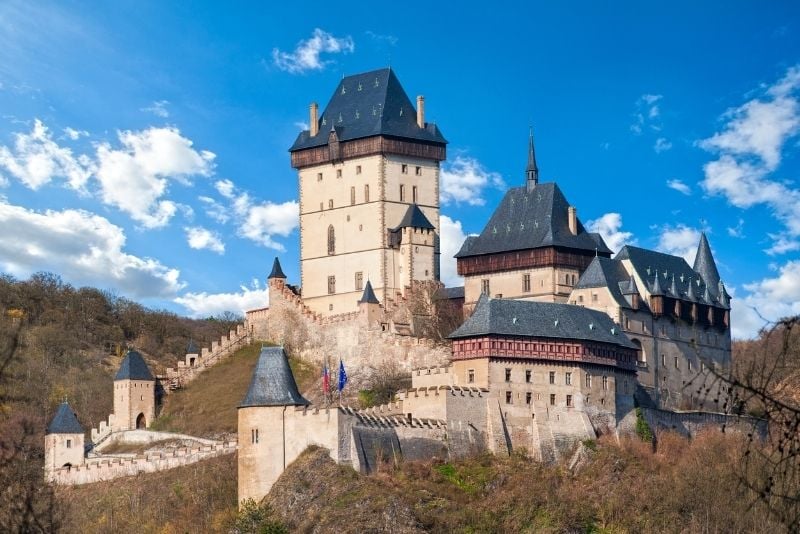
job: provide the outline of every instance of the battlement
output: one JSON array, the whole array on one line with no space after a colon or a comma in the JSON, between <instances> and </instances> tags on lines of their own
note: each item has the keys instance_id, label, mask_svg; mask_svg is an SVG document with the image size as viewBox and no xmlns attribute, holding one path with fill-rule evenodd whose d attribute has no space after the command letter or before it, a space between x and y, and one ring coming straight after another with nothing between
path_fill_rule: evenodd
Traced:
<instances>
[{"instance_id":1,"label":"battlement","mask_svg":"<svg viewBox=\"0 0 800 534\"><path fill-rule=\"evenodd\" d=\"M360 410L360 413L376 416L385 416L401 414L403 413L403 405L402 401L396 401Z\"/></svg>"},{"instance_id":2,"label":"battlement","mask_svg":"<svg viewBox=\"0 0 800 534\"><path fill-rule=\"evenodd\" d=\"M482 397L489 392L489 388L468 387L445 385L440 385L436 386L418 387L399 391L397 394L401 399L412 397L429 396L433 395L438 396L442 394L456 396Z\"/></svg>"},{"instance_id":3,"label":"battlement","mask_svg":"<svg viewBox=\"0 0 800 534\"><path fill-rule=\"evenodd\" d=\"M403 427L408 428L431 429L446 429L446 424L445 420L421 418L413 418L389 416L388 417L376 416L371 415L347 406L338 407L341 413L348 415L355 416L360 425L376 428L398 428Z\"/></svg>"}]
</instances>

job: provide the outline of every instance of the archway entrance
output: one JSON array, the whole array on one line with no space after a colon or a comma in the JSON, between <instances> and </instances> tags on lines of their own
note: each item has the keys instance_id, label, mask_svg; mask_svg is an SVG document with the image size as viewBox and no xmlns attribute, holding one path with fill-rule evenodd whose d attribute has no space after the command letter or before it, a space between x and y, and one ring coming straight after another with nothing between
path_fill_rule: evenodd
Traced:
<instances>
[{"instance_id":1,"label":"archway entrance","mask_svg":"<svg viewBox=\"0 0 800 534\"><path fill-rule=\"evenodd\" d=\"M137 416L136 423L136 429L146 429L146 422L145 417L143 413L141 413Z\"/></svg>"}]
</instances>

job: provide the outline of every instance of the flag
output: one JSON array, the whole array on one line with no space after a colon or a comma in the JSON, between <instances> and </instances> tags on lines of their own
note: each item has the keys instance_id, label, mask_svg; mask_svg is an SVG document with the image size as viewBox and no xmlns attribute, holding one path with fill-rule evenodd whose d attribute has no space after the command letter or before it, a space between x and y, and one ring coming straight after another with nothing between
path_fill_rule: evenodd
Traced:
<instances>
[{"instance_id":1,"label":"flag","mask_svg":"<svg viewBox=\"0 0 800 534\"><path fill-rule=\"evenodd\" d=\"M338 391L341 392L344 388L347 382L348 378L342 361L340 358L340 363L338 381Z\"/></svg>"},{"instance_id":2,"label":"flag","mask_svg":"<svg viewBox=\"0 0 800 534\"><path fill-rule=\"evenodd\" d=\"M323 393L327 394L330 390L330 377L328 367L326 362L323 367L322 376L322 381Z\"/></svg>"}]
</instances>

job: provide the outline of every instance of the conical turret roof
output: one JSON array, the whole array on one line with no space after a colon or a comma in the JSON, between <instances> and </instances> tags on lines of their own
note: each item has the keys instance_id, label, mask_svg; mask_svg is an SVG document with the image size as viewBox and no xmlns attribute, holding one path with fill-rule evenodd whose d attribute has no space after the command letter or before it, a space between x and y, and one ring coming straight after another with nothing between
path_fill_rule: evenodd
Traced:
<instances>
[{"instance_id":1,"label":"conical turret roof","mask_svg":"<svg viewBox=\"0 0 800 534\"><path fill-rule=\"evenodd\" d=\"M239 408L259 406L303 406L311 404L299 392L285 352L282 347L263 347L256 365L248 391Z\"/></svg>"},{"instance_id":2,"label":"conical turret roof","mask_svg":"<svg viewBox=\"0 0 800 534\"><path fill-rule=\"evenodd\" d=\"M652 283L651 295L656 296L663 296L664 293L661 287L657 269L655 272L655 278L653 284Z\"/></svg>"},{"instance_id":3,"label":"conical turret roof","mask_svg":"<svg viewBox=\"0 0 800 534\"><path fill-rule=\"evenodd\" d=\"M701 276L706 285L713 288L717 286L720 280L719 273L713 257L711 251L709 243L704 231L701 236L693 267L693 270Z\"/></svg>"},{"instance_id":4,"label":"conical turret roof","mask_svg":"<svg viewBox=\"0 0 800 534\"><path fill-rule=\"evenodd\" d=\"M64 434L83 434L84 430L78 420L76 415L65 399L58 407L53 418L47 428L46 433L51 434L57 433Z\"/></svg>"},{"instance_id":5,"label":"conical turret roof","mask_svg":"<svg viewBox=\"0 0 800 534\"><path fill-rule=\"evenodd\" d=\"M273 264L272 270L269 275L268 279L278 278L285 279L287 278L282 269L278 257L275 257Z\"/></svg>"},{"instance_id":6,"label":"conical turret roof","mask_svg":"<svg viewBox=\"0 0 800 534\"><path fill-rule=\"evenodd\" d=\"M379 304L380 303L374 292L370 281L368 280L366 284L361 298L358 302L360 303Z\"/></svg>"}]
</instances>

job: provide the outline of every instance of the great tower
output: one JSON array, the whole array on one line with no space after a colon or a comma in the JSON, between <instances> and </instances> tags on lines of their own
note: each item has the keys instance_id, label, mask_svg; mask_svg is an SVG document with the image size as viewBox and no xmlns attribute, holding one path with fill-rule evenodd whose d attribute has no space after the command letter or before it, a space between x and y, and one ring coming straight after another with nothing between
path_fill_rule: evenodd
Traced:
<instances>
[{"instance_id":1,"label":"great tower","mask_svg":"<svg viewBox=\"0 0 800 534\"><path fill-rule=\"evenodd\" d=\"M290 150L292 166L298 170L299 179L302 299L309 308L324 315L356 311L367 279L382 302L405 296L415 281L439 281L439 165L446 157L447 142L435 124L425 122L424 98L419 96L414 107L393 71L388 68L342 78L321 116L316 103L310 105L310 129L301 132Z\"/></svg>"}]
</instances>

